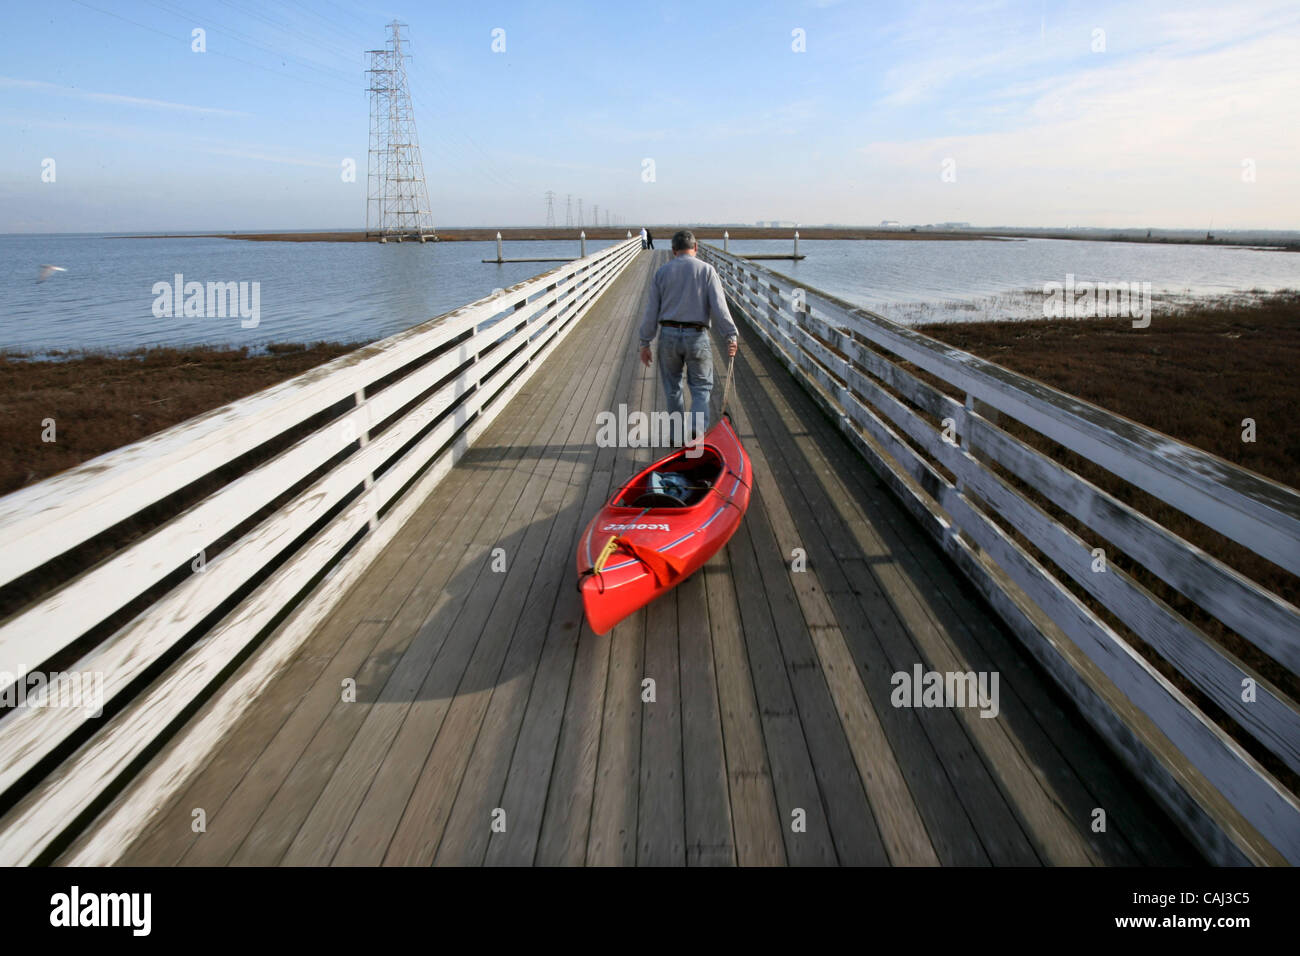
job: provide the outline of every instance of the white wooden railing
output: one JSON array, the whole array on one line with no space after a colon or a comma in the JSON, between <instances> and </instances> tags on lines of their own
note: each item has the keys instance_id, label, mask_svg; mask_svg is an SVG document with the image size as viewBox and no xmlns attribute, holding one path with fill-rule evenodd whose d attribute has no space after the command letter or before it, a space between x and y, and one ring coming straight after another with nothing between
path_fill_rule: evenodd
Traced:
<instances>
[{"instance_id":1,"label":"white wooden railing","mask_svg":"<svg viewBox=\"0 0 1300 956\"><path fill-rule=\"evenodd\" d=\"M0 592L30 587L64 567L67 577L0 621L0 679L12 684L61 660L59 672L101 676L105 713L96 718L88 707L22 706L0 714L0 865L46 861L125 784L136 768L203 701L208 703L203 735L211 743L319 622L447 472L640 249L627 240L359 350L277 385L0 499ZM77 553L161 508L164 515L126 545L76 564ZM111 862L131 835L119 829L97 836L99 847L80 862ZM220 687L231 666L257 646L261 668L234 686ZM176 775L207 749L198 740L168 771ZM198 483L202 493L173 515L164 509Z\"/></svg>"},{"instance_id":2,"label":"white wooden railing","mask_svg":"<svg viewBox=\"0 0 1300 956\"><path fill-rule=\"evenodd\" d=\"M1145 642L1287 768L1300 773L1300 709L1293 699L1112 562L1098 573L1093 543L1078 536L1002 475L1013 476L1294 674L1300 669L1300 610L1021 440L999 425L1013 419L1294 574L1300 574L1300 493L1127 420L710 246L701 246L701 255L719 270L732 303L876 470L1209 858L1216 863L1300 863L1300 804L1290 791L1123 638L1124 628ZM936 376L965 398L959 401L902 367L903 361ZM1124 626L1113 627L1066 584L1070 579ZM1022 545L1007 529L1015 529L1031 546Z\"/></svg>"}]
</instances>

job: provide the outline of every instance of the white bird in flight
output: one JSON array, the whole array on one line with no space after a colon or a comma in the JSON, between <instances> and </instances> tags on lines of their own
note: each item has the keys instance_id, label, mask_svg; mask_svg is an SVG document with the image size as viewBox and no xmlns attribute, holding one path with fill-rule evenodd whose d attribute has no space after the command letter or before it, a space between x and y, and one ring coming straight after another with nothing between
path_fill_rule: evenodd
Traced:
<instances>
[{"instance_id":1,"label":"white bird in flight","mask_svg":"<svg viewBox=\"0 0 1300 956\"><path fill-rule=\"evenodd\" d=\"M66 268L52 265L45 264L40 266L40 270L37 282L43 282L56 272L68 271Z\"/></svg>"}]
</instances>

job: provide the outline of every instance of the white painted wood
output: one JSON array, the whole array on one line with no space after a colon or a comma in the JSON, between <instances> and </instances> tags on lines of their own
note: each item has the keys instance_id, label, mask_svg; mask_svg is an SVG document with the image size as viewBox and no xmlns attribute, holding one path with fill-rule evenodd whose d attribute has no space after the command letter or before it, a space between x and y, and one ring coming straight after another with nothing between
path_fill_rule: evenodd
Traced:
<instances>
[{"instance_id":1,"label":"white painted wood","mask_svg":"<svg viewBox=\"0 0 1300 956\"><path fill-rule=\"evenodd\" d=\"M277 385L85 463L47 480L0 498L0 532L9 546L0 551L0 586L12 580L232 460L440 346L466 330L482 326L552 285L567 287L599 280L600 273L587 271L614 264L626 265L627 251L622 243L558 268L368 346Z\"/></svg>"},{"instance_id":2,"label":"white painted wood","mask_svg":"<svg viewBox=\"0 0 1300 956\"><path fill-rule=\"evenodd\" d=\"M987 422L968 422L962 405L855 342L847 333L806 312L794 313L792 306L787 309L806 336L797 343L861 393L863 380L855 369L830 352L831 347L845 353L937 418L952 417L957 421L963 441L971 438L972 428L987 428L985 451L1054 502L1138 559L1185 595L1292 670L1300 669L1300 610L1222 564L1199 549Z\"/></svg>"},{"instance_id":3,"label":"white painted wood","mask_svg":"<svg viewBox=\"0 0 1300 956\"><path fill-rule=\"evenodd\" d=\"M1194 602L1293 671L1300 670L1300 650L1293 635L1300 634L1300 610L1132 508L978 416L972 416L966 424L981 446L998 462L1072 516L1085 523Z\"/></svg>"},{"instance_id":4,"label":"white painted wood","mask_svg":"<svg viewBox=\"0 0 1300 956\"><path fill-rule=\"evenodd\" d=\"M842 303L802 286L809 309L843 325L1075 451L1292 572L1300 574L1300 492L1243 469L1035 381L951 347L867 311ZM757 290L761 268L709 246L703 250L710 262L726 261ZM795 285L768 273L777 284Z\"/></svg>"},{"instance_id":5,"label":"white painted wood","mask_svg":"<svg viewBox=\"0 0 1300 956\"><path fill-rule=\"evenodd\" d=\"M521 311L478 331L446 353L390 386L338 421L312 434L283 454L228 485L140 541L97 566L0 627L0 671L20 675L32 669L199 554L203 550L367 431L364 423L383 421L425 389L473 359L489 346L514 334L516 330L555 321L561 309L551 294L534 300L532 306L545 306L536 315ZM421 425L455 404L478 381L490 375L504 357L505 350L497 350L495 358L476 366L439 392L437 401L423 403ZM322 513L338 499L313 498L315 513ZM339 482L343 472L335 476L335 494L345 493L350 486ZM365 460L354 458L348 462L353 473ZM392 448L391 440L377 447Z\"/></svg>"},{"instance_id":6,"label":"white painted wood","mask_svg":"<svg viewBox=\"0 0 1300 956\"><path fill-rule=\"evenodd\" d=\"M795 285L709 247L703 254L718 266L734 304L878 469L894 491L976 582L1060 681L1214 860L1238 862L1300 862L1300 802L979 509L990 506L1172 662L1293 768L1300 762L1300 714L1294 702L1263 680L1258 702L1247 706L1239 700L1240 679L1260 677L1120 571L1092 576L1090 548L995 475L966 448L943 441L938 429L856 367L853 359L937 418L953 417L964 443L975 436L982 456L1009 457L1020 443L987 439L1007 435L974 411L975 397L1015 417L1026 409L1055 421L1055 439L1080 451L1095 437L1073 419L1096 425L1068 396L1044 396L1030 380L1004 377L943 353L956 350L918 348L916 336L870 335L860 323L844 325L956 385L983 384L966 392L970 409L902 371L892 374L880 358L816 312L851 320L853 309L803 293L813 307L796 311L790 301ZM1234 593L1273 620L1287 619L1294 608L1242 578ZM1130 534L1164 542L1161 560L1177 560L1179 539L1149 520ZM1163 437L1117 418L1124 438L1168 454ZM894 431L898 428L958 479L958 488ZM1045 651L1044 632L1063 629L1071 650ZM1193 470L1191 499L1224 474ZM1254 518L1270 512L1278 498L1268 489L1253 501ZM1259 491L1255 476L1243 472L1244 480L1233 482L1236 495ZM1015 401L989 399L988 382L1018 393ZM1185 466L1187 455L1180 449L1164 470L1142 462L1151 474ZM1138 709L1129 712L1109 688L1121 690ZM966 548L965 536L978 543L982 554ZM1104 682L1080 672L1095 666ZM996 562L996 576L982 566L990 557ZM1296 631L1279 638L1292 646ZM1138 726L1149 719L1159 733ZM1260 640L1277 647L1277 634ZM1078 478L1053 462L1054 471Z\"/></svg>"},{"instance_id":7,"label":"white painted wood","mask_svg":"<svg viewBox=\"0 0 1300 956\"><path fill-rule=\"evenodd\" d=\"M33 789L0 822L0 863L30 862L108 787L131 761L167 732L168 726L251 641L257 639L305 585L346 548L347 554L256 654L262 664L219 698L222 705L204 708L216 736L199 736L196 750L188 740L183 761L189 769L237 715L247 698L264 684L414 510L634 256L636 242L626 242L518 286L476 308L456 310L441 328L441 343L473 330L467 341L377 393L341 421L328 424L62 590L78 595L101 594L135 564L138 572L167 550L152 538L172 535L188 548L201 525L193 515L242 493L253 499L240 505L250 514L279 493L271 475L288 462L301 475L451 372L465 365L461 374L428 396L207 565L82 659L73 669L102 669L115 694L235 591L257 578L269 560L353 489L365 490L148 688ZM86 720L81 711L22 709L0 724L0 788L7 788ZM25 645L34 622L92 625L112 611L86 614L63 600L45 600L20 615L24 627L6 633L0 660L15 652L38 653ZM370 363L361 381L373 382L439 346L428 339L415 351L404 346L395 358L366 349ZM355 362L329 364L355 396L360 388ZM181 785L172 768L162 774L151 773L141 793ZM392 456L434 418L449 408L453 411L397 459ZM305 385L332 397L344 386ZM138 468L140 454L123 454L124 467ZM84 485L62 483L73 495L85 495ZM419 479L395 502L394 496L419 473ZM120 487L112 478L98 477L104 488ZM381 520L375 515L394 504Z\"/></svg>"}]
</instances>

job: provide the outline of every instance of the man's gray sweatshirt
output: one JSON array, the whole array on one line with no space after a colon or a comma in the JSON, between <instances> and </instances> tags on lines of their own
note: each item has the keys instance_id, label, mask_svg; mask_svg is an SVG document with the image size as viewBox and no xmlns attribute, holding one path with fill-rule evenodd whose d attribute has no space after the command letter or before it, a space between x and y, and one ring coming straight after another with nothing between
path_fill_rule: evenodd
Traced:
<instances>
[{"instance_id":1,"label":"man's gray sweatshirt","mask_svg":"<svg viewBox=\"0 0 1300 956\"><path fill-rule=\"evenodd\" d=\"M720 331L729 340L738 338L738 332L726 304L724 289L715 268L693 256L684 254L676 256L658 269L652 279L649 298L639 329L640 345L647 348L657 333L658 322L665 321L709 326L711 319L716 320Z\"/></svg>"}]
</instances>

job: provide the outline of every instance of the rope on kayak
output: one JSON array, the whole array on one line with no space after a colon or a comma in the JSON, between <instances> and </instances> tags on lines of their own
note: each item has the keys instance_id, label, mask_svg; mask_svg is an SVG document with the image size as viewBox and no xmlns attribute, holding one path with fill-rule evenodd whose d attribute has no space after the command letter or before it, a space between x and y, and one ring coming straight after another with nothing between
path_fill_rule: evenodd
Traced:
<instances>
[{"instance_id":1,"label":"rope on kayak","mask_svg":"<svg viewBox=\"0 0 1300 956\"><path fill-rule=\"evenodd\" d=\"M734 355L730 355L728 359L727 371L721 405L718 420L720 421L726 413L726 409L731 382L734 363Z\"/></svg>"},{"instance_id":2,"label":"rope on kayak","mask_svg":"<svg viewBox=\"0 0 1300 956\"><path fill-rule=\"evenodd\" d=\"M577 579L577 589L581 593L583 580L586 576L593 575L599 578L606 561L622 539L617 535L612 535L606 543L600 555L591 567L580 572ZM646 507L632 520L627 524L636 524L652 508ZM624 541L625 545L631 543Z\"/></svg>"}]
</instances>

